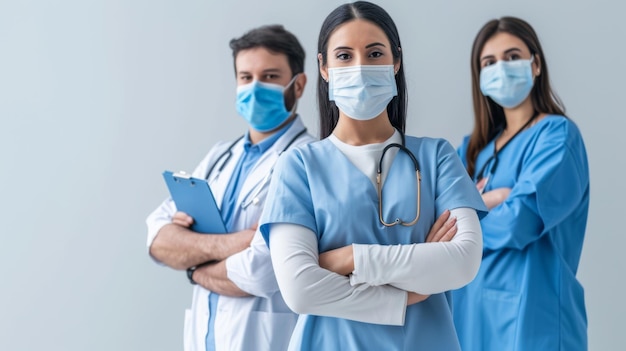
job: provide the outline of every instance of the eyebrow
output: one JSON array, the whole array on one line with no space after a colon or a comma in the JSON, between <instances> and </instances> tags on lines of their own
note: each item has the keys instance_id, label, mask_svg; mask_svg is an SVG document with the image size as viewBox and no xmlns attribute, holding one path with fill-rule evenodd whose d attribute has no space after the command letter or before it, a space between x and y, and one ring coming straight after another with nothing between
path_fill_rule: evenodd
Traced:
<instances>
[{"instance_id":1,"label":"eyebrow","mask_svg":"<svg viewBox=\"0 0 626 351\"><path fill-rule=\"evenodd\" d=\"M282 70L278 68L269 68L262 71L263 74L274 73L282 73ZM239 71L238 73L239 75L244 74L252 74L248 71Z\"/></svg>"},{"instance_id":2,"label":"eyebrow","mask_svg":"<svg viewBox=\"0 0 626 351\"><path fill-rule=\"evenodd\" d=\"M370 48L376 46L380 46L385 47L385 45L381 43L377 42L373 42L375 43L372 43L366 46L365 48Z\"/></svg>"},{"instance_id":3,"label":"eyebrow","mask_svg":"<svg viewBox=\"0 0 626 351\"><path fill-rule=\"evenodd\" d=\"M521 52L521 49L517 48L516 46L505 51L504 54L508 54L512 52ZM488 58L492 58L496 55L488 55L481 58L480 57L480 61L481 61Z\"/></svg>"},{"instance_id":4,"label":"eyebrow","mask_svg":"<svg viewBox=\"0 0 626 351\"><path fill-rule=\"evenodd\" d=\"M380 46L385 47L385 45L379 42L375 42L365 46L366 49L377 46ZM353 48L346 46L339 46L334 49L334 51L341 50L353 50Z\"/></svg>"}]
</instances>

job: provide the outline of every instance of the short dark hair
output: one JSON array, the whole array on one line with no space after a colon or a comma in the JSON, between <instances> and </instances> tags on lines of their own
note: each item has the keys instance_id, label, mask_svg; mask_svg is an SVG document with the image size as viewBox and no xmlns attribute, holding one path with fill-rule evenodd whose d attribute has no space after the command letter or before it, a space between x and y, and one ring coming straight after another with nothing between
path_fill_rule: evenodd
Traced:
<instances>
[{"instance_id":1,"label":"short dark hair","mask_svg":"<svg viewBox=\"0 0 626 351\"><path fill-rule=\"evenodd\" d=\"M286 55L293 75L304 72L305 51L295 35L288 31L281 25L265 25L248 31L242 37L232 39L229 44L233 54L234 61L240 51L258 47L262 47L274 53L281 53Z\"/></svg>"},{"instance_id":2,"label":"short dark hair","mask_svg":"<svg viewBox=\"0 0 626 351\"><path fill-rule=\"evenodd\" d=\"M378 5L364 1L357 1L352 3L347 3L338 7L329 14L322 25L318 40L318 52L322 57L322 65L326 65L327 61L328 40L336 28L349 21L356 19L361 19L369 21L381 28L389 40L394 61L400 60L400 67L395 77L398 94L390 102L387 106L387 110L390 122L397 129L404 133L405 129L407 105L407 88L404 73L400 39L396 26L389 14ZM328 84L320 74L318 78L317 91L317 98L320 115L320 138L324 138L330 135L338 122L339 114L336 104L328 99Z\"/></svg>"}]
</instances>

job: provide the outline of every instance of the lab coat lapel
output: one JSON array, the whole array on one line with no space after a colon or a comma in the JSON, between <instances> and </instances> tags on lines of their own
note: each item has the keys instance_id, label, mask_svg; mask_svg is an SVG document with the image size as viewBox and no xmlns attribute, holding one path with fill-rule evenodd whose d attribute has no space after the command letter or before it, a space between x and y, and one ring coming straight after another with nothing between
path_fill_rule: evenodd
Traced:
<instances>
[{"instance_id":1,"label":"lab coat lapel","mask_svg":"<svg viewBox=\"0 0 626 351\"><path fill-rule=\"evenodd\" d=\"M248 176L243 185L239 195L238 202L240 204L245 201L251 200L251 196L258 190L256 186L261 186L267 188L269 185L269 181L261 185L265 178L272 170L280 154L295 136L303 130L304 126L300 118L298 116L289 128L261 157Z\"/></svg>"},{"instance_id":2,"label":"lab coat lapel","mask_svg":"<svg viewBox=\"0 0 626 351\"><path fill-rule=\"evenodd\" d=\"M263 154L254 167L245 181L241 189L237 203L241 204L245 201L251 200L251 197L272 169L279 155L280 150L275 149L276 147L276 143ZM261 186L269 186L269 183Z\"/></svg>"},{"instance_id":3,"label":"lab coat lapel","mask_svg":"<svg viewBox=\"0 0 626 351\"><path fill-rule=\"evenodd\" d=\"M232 150L233 154L230 160L226 164L219 177L213 182L210 185L217 204L221 208L224 195L226 189L233 174L233 172L243 152L243 145L244 141L242 140L233 146ZM220 160L217 167L219 167L222 161Z\"/></svg>"}]
</instances>

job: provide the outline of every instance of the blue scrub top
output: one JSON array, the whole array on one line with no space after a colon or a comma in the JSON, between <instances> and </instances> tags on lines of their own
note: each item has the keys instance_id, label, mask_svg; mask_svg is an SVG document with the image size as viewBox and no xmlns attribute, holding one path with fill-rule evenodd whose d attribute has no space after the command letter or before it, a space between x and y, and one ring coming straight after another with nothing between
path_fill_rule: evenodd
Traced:
<instances>
[{"instance_id":1,"label":"blue scrub top","mask_svg":"<svg viewBox=\"0 0 626 351\"><path fill-rule=\"evenodd\" d=\"M421 194L421 216L416 225L409 227L402 226L384 227L378 219L378 197L376 188L369 178L353 165L335 145L327 139L290 150L280 158L275 168L266 205L260 223L260 230L268 243L270 223L291 223L305 226L317 234L319 253L355 243L384 245L422 243L435 220L444 210L465 207L476 208L482 216L486 207L453 148L445 140L439 139L406 137L406 146L413 152L420 164L422 173ZM301 315L293 335L290 349L307 350L460 350L454 328L448 293L431 295L426 301L407 307L404 327L364 323L345 319L311 315ZM414 166L409 157L402 152L397 152L383 187L383 204L385 221L391 222L397 217L409 222L415 217L417 184ZM375 312L374 306L362 306Z\"/></svg>"},{"instance_id":2,"label":"blue scrub top","mask_svg":"<svg viewBox=\"0 0 626 351\"><path fill-rule=\"evenodd\" d=\"M572 121L562 116L547 116L532 127L522 132L498 155L499 165L487 184L486 191L502 187L512 188L510 195L502 204L494 208L481 220L484 247L483 258L477 277L466 287L453 292L455 323L463 350L499 351L504 350L587 350L587 324L583 289L576 277L586 226L589 202L589 172L585 147L579 130ZM481 169L493 152L493 140L478 155L475 169ZM464 163L468 140L467 136L458 151Z\"/></svg>"}]
</instances>

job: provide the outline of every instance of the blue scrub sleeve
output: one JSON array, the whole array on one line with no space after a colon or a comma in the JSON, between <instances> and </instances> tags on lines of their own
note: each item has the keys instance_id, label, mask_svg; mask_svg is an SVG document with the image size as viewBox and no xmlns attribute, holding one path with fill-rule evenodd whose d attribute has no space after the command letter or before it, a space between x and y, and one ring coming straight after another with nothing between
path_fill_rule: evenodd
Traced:
<instances>
[{"instance_id":1,"label":"blue scrub sleeve","mask_svg":"<svg viewBox=\"0 0 626 351\"><path fill-rule=\"evenodd\" d=\"M261 233L267 245L269 246L271 224L276 223L288 223L301 225L306 227L317 233L313 206L305 164L298 149L290 149L281 155L275 165L264 210L259 223Z\"/></svg>"},{"instance_id":2,"label":"blue scrub sleeve","mask_svg":"<svg viewBox=\"0 0 626 351\"><path fill-rule=\"evenodd\" d=\"M484 217L487 213L487 209L483 201L481 196L472 180L469 176L456 151L447 141L443 140L438 146L437 169L436 197L435 204L438 217L444 210L467 207L476 209L479 219Z\"/></svg>"},{"instance_id":3,"label":"blue scrub sleeve","mask_svg":"<svg viewBox=\"0 0 626 351\"><path fill-rule=\"evenodd\" d=\"M508 198L500 205L491 210L488 216L482 220L484 248L494 250L505 248L522 249L549 231L575 210L580 204L588 189L589 182L585 148L580 133L573 123L567 120L554 126L539 135L531 154L523 161L521 173Z\"/></svg>"}]
</instances>

